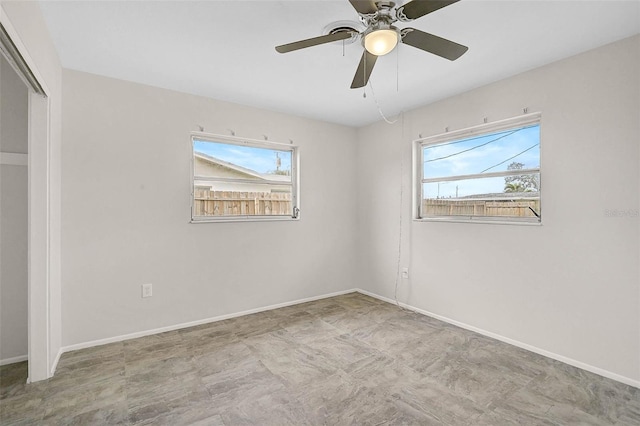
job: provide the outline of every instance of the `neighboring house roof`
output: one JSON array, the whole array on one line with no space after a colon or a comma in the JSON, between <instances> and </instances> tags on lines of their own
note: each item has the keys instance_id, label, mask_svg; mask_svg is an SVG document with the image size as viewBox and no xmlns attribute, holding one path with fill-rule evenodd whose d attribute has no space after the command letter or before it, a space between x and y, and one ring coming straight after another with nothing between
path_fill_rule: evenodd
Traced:
<instances>
[{"instance_id":1,"label":"neighboring house roof","mask_svg":"<svg viewBox=\"0 0 640 426\"><path fill-rule=\"evenodd\" d=\"M290 176L273 174L259 173L253 170L228 162L198 151L194 151L194 156L206 162L219 166L224 167L249 176L258 180L278 181L285 182L290 182L291 178Z\"/></svg>"}]
</instances>

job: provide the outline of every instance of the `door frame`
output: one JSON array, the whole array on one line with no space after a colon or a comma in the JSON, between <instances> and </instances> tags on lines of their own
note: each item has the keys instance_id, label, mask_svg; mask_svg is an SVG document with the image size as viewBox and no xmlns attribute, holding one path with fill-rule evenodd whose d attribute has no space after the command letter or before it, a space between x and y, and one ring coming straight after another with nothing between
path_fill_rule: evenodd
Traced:
<instances>
[{"instance_id":1,"label":"door frame","mask_svg":"<svg viewBox=\"0 0 640 426\"><path fill-rule=\"evenodd\" d=\"M52 376L56 361L51 359L50 277L51 237L50 188L50 156L51 138L50 113L50 91L32 58L4 10L0 6L0 23L31 73L43 90L44 95L36 93L29 84L28 125L28 279L28 382L41 381Z\"/></svg>"}]
</instances>

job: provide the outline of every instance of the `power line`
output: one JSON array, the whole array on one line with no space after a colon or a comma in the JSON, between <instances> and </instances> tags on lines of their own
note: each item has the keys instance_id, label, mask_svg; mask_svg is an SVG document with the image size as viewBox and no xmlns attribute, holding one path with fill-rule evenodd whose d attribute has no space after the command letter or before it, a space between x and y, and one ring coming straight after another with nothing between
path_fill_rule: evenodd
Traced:
<instances>
[{"instance_id":1,"label":"power line","mask_svg":"<svg viewBox=\"0 0 640 426\"><path fill-rule=\"evenodd\" d=\"M508 161L513 159L517 157L530 150L539 145L539 143L537 143L532 146L517 154L503 161L480 172L479 174L481 174L489 170L507 162Z\"/></svg>"},{"instance_id":2,"label":"power line","mask_svg":"<svg viewBox=\"0 0 640 426\"><path fill-rule=\"evenodd\" d=\"M437 147L451 145L485 138L485 137L489 136L502 135L510 130L504 130L506 131L497 132L491 135L485 134L481 134L477 136L464 139L458 139L447 142L436 144ZM518 130L524 130L539 126L538 124L529 125L521 128Z\"/></svg>"},{"instance_id":3,"label":"power line","mask_svg":"<svg viewBox=\"0 0 640 426\"><path fill-rule=\"evenodd\" d=\"M497 138L484 143L464 150L445 156L437 158L424 161L424 163L431 162L452 157L487 145L507 137L511 135L524 129L525 128L520 128Z\"/></svg>"}]
</instances>

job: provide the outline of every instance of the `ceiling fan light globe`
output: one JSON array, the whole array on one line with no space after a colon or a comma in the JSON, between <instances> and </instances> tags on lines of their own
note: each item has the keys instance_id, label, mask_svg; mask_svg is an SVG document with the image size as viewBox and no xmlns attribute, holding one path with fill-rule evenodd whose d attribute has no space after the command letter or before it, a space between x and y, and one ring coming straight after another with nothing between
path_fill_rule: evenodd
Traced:
<instances>
[{"instance_id":1,"label":"ceiling fan light globe","mask_svg":"<svg viewBox=\"0 0 640 426\"><path fill-rule=\"evenodd\" d=\"M370 53L377 56L382 56L388 54L395 48L398 43L399 36L397 31L394 29L379 29L370 33L365 36L364 45L366 50Z\"/></svg>"}]
</instances>

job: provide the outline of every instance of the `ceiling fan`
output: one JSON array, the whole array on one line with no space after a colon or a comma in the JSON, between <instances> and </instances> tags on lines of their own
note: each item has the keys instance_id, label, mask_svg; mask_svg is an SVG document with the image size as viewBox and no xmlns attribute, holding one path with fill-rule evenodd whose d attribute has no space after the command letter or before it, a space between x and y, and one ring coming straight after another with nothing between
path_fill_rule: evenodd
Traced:
<instances>
[{"instance_id":1,"label":"ceiling fan","mask_svg":"<svg viewBox=\"0 0 640 426\"><path fill-rule=\"evenodd\" d=\"M284 53L331 42L349 39L355 36L359 36L365 49L351 85L352 89L366 86L378 56L383 56L391 52L400 42L453 61L458 58L467 51L468 47L440 37L412 28L404 28L400 29L392 25L398 21L409 22L457 2L458 0L413 0L403 5L396 7L395 3L390 1L356 0L348 0L357 12L366 29L360 33L355 30L343 30L316 37L278 46L275 48L278 53Z\"/></svg>"}]
</instances>

